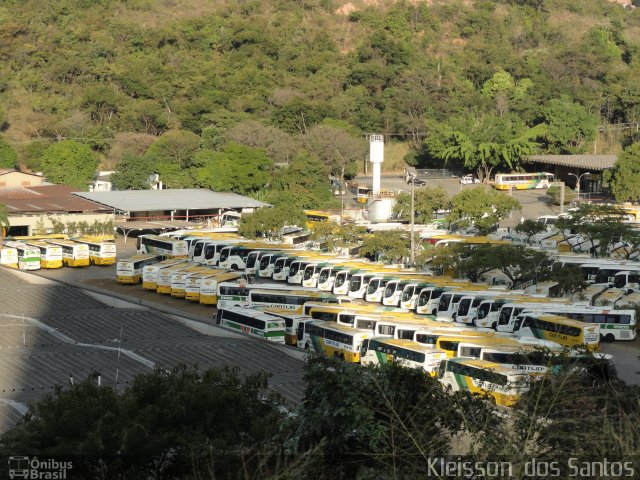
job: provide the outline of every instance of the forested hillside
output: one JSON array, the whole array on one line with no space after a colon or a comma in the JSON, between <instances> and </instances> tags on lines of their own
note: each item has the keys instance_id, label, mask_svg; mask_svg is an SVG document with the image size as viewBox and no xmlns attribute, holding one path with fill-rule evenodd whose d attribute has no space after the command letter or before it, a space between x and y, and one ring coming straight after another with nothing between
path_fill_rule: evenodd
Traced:
<instances>
[{"instance_id":1,"label":"forested hillside","mask_svg":"<svg viewBox=\"0 0 640 480\"><path fill-rule=\"evenodd\" d=\"M120 188L142 186L148 173L159 172L168 186L202 186L279 199L287 188L296 188L316 174L348 175L361 166L366 154L365 132L381 133L408 146L407 162L428 166L459 163L482 174L517 168L521 156L530 153L571 153L591 151L600 125L638 121L640 110L640 12L601 0L412 1L256 0L215 1L202 0L64 0L38 1L5 0L0 7L0 165L18 164L27 169L47 171L47 149L58 140L58 154L68 153L71 162L83 143L103 168L118 168ZM615 153L633 138L621 136L611 140L599 138L599 153ZM319 188L317 198L302 200L309 205L328 200L319 185L308 185L304 189ZM273 164L294 164L272 177ZM66 182L82 185L85 178L72 178ZM252 174L232 183L241 171Z\"/></svg>"}]
</instances>

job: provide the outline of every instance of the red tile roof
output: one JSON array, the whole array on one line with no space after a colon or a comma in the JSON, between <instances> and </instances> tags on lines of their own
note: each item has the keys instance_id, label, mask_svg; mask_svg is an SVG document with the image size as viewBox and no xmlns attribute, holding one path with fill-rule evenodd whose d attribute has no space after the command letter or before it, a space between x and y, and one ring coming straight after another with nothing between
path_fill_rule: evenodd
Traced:
<instances>
[{"instance_id":1,"label":"red tile roof","mask_svg":"<svg viewBox=\"0 0 640 480\"><path fill-rule=\"evenodd\" d=\"M88 200L79 197L71 194L78 189L76 188L62 185L47 185L45 186L21 187L14 187L0 188L0 203L6 205L8 210L9 214L57 212L61 213L72 212L109 212L113 210Z\"/></svg>"}]
</instances>

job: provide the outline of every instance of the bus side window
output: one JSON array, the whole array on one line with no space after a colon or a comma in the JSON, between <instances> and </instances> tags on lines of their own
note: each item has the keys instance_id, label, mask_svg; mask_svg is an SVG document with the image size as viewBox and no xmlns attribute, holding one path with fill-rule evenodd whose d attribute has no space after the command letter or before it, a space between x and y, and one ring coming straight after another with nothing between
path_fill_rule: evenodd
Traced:
<instances>
[{"instance_id":1,"label":"bus side window","mask_svg":"<svg viewBox=\"0 0 640 480\"><path fill-rule=\"evenodd\" d=\"M361 347L361 355L364 356L367 352L369 345L369 339L365 339L362 344Z\"/></svg>"}]
</instances>

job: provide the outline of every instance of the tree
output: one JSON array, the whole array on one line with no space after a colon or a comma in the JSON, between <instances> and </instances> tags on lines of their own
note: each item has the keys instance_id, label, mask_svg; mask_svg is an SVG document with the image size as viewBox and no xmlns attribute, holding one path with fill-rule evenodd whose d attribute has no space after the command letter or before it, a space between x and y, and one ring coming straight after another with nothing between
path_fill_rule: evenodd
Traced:
<instances>
[{"instance_id":1,"label":"tree","mask_svg":"<svg viewBox=\"0 0 640 480\"><path fill-rule=\"evenodd\" d=\"M419 188L414 191L414 220L416 223L425 224L432 222L434 217L434 213L440 210L448 210L450 202L448 194L444 188L440 186L430 187ZM394 213L401 221L409 221L411 214L411 194L403 192L396 197L396 203L394 207Z\"/></svg>"},{"instance_id":2,"label":"tree","mask_svg":"<svg viewBox=\"0 0 640 480\"><path fill-rule=\"evenodd\" d=\"M560 205L561 195L561 191L564 187L564 196L563 204L566 205L570 203L575 199L577 195L575 191L567 187L566 184L563 188L562 186L552 185L547 190L546 195L552 205Z\"/></svg>"},{"instance_id":3,"label":"tree","mask_svg":"<svg viewBox=\"0 0 640 480\"><path fill-rule=\"evenodd\" d=\"M532 128L527 128L520 122L508 116L500 117L492 115L486 115L474 120L460 121L459 129L450 130L444 140L444 148L438 154L446 162L459 161L467 168L476 170L478 177L481 181L488 180L495 168L500 167L512 170L516 169L524 157L533 153L538 146L536 139L542 136L545 129L544 125L540 124Z\"/></svg>"},{"instance_id":4,"label":"tree","mask_svg":"<svg viewBox=\"0 0 640 480\"><path fill-rule=\"evenodd\" d=\"M360 252L361 255L375 259L398 264L403 262L403 259L409 257L410 239L403 230L391 230L382 232L375 232L365 237Z\"/></svg>"},{"instance_id":5,"label":"tree","mask_svg":"<svg viewBox=\"0 0 640 480\"><path fill-rule=\"evenodd\" d=\"M194 162L197 166L195 170L195 177L198 185L217 191L230 191L245 195L264 189L272 179L273 162L262 149L256 149L242 145L231 143L226 145L222 152L215 152L211 150L202 150L194 157Z\"/></svg>"},{"instance_id":6,"label":"tree","mask_svg":"<svg viewBox=\"0 0 640 480\"><path fill-rule=\"evenodd\" d=\"M119 190L129 190L150 189L149 176L155 171L153 165L148 157L137 155L133 153L127 152L124 153L121 161L116 168L116 171L112 174L111 179L114 189Z\"/></svg>"},{"instance_id":7,"label":"tree","mask_svg":"<svg viewBox=\"0 0 640 480\"><path fill-rule=\"evenodd\" d=\"M472 226L478 229L481 234L485 234L494 229L498 222L506 217L514 210L520 210L521 206L519 202L511 196L495 191L483 186L473 188L464 190L452 197L451 202L451 211L448 217L449 221L459 226Z\"/></svg>"},{"instance_id":8,"label":"tree","mask_svg":"<svg viewBox=\"0 0 640 480\"><path fill-rule=\"evenodd\" d=\"M0 203L0 244L1 246L5 235L10 227L10 221L8 215L8 210L6 205Z\"/></svg>"},{"instance_id":9,"label":"tree","mask_svg":"<svg viewBox=\"0 0 640 480\"><path fill-rule=\"evenodd\" d=\"M304 478L303 472L313 472L313 478L335 479L350 478L424 478L428 476L428 457L449 454L451 446L451 432L465 431L471 436L484 430L491 420L490 406L467 394L449 395L439 386L437 380L418 369L409 369L392 362L378 366L371 365L356 369L343 362L322 357L312 357L305 366L305 396L296 413L296 428L291 440L291 456L299 460L288 467L291 478Z\"/></svg>"},{"instance_id":10,"label":"tree","mask_svg":"<svg viewBox=\"0 0 640 480\"><path fill-rule=\"evenodd\" d=\"M528 280L541 279L541 272L544 265L551 263L548 255L544 252L533 250L521 245L493 245L491 249L487 254L491 255L497 269L501 271L509 280L512 289L518 288L524 282Z\"/></svg>"},{"instance_id":11,"label":"tree","mask_svg":"<svg viewBox=\"0 0 640 480\"><path fill-rule=\"evenodd\" d=\"M594 139L598 122L598 118L581 105L565 97L550 100L544 111L545 120L547 125L546 137L549 153L572 154L581 153Z\"/></svg>"},{"instance_id":12,"label":"tree","mask_svg":"<svg viewBox=\"0 0 640 480\"><path fill-rule=\"evenodd\" d=\"M302 210L289 205L283 205L276 207L259 209L253 213L241 217L238 229L239 234L245 237L253 239L260 237L264 237L270 239L277 239L282 237L282 229L286 226L296 226L303 227L306 223L306 216Z\"/></svg>"},{"instance_id":13,"label":"tree","mask_svg":"<svg viewBox=\"0 0 640 480\"><path fill-rule=\"evenodd\" d=\"M266 452L277 438L277 429L284 418L284 403L280 397L267 389L267 377L261 372L240 378L234 369L211 369L200 373L197 369L179 366L169 370L158 369L154 373L137 375L124 392L119 393L110 386L98 386L94 376L65 389L59 387L51 394L32 404L23 420L0 438L0 450L4 454L14 451L40 456L77 455L73 462L73 474L83 478L151 478L237 478L245 475L258 476L258 470L265 467Z\"/></svg>"},{"instance_id":14,"label":"tree","mask_svg":"<svg viewBox=\"0 0 640 480\"><path fill-rule=\"evenodd\" d=\"M304 141L309 151L318 157L327 166L330 175L338 176L344 186L345 176L353 176L357 171L357 161L361 160L365 158L367 146L364 138L355 136L344 129L333 126L325 125L317 125L309 130L305 136Z\"/></svg>"},{"instance_id":15,"label":"tree","mask_svg":"<svg viewBox=\"0 0 640 480\"><path fill-rule=\"evenodd\" d=\"M329 174L326 165L317 157L301 150L295 157L288 166L276 169L266 197L267 201L275 205L282 205L287 204L306 209L330 207L334 199L328 181Z\"/></svg>"},{"instance_id":16,"label":"tree","mask_svg":"<svg viewBox=\"0 0 640 480\"><path fill-rule=\"evenodd\" d=\"M616 205L582 203L567 215L558 219L556 227L561 234L567 231L584 236L590 243L590 250L592 255L609 256L609 247L623 238L633 234L633 229L631 225L622 221L626 218L626 212Z\"/></svg>"},{"instance_id":17,"label":"tree","mask_svg":"<svg viewBox=\"0 0 640 480\"><path fill-rule=\"evenodd\" d=\"M524 221L515 226L515 232L525 235L527 240L527 244L531 245L531 237L538 234L545 232L547 229L545 225L538 221L533 219L525 219Z\"/></svg>"},{"instance_id":18,"label":"tree","mask_svg":"<svg viewBox=\"0 0 640 480\"><path fill-rule=\"evenodd\" d=\"M555 282L555 285L549 289L550 296L561 297L569 295L570 296L583 290L588 286L584 278L584 273L578 266L572 265L566 265L561 268L552 269L551 273L548 275L548 279L553 282Z\"/></svg>"},{"instance_id":19,"label":"tree","mask_svg":"<svg viewBox=\"0 0 640 480\"><path fill-rule=\"evenodd\" d=\"M311 238L322 243L330 253L338 249L351 247L361 243L366 233L366 227L359 226L349 223L341 225L336 222L319 223L313 227Z\"/></svg>"},{"instance_id":20,"label":"tree","mask_svg":"<svg viewBox=\"0 0 640 480\"><path fill-rule=\"evenodd\" d=\"M610 188L613 195L619 203L624 202L636 202L640 201L640 143L637 142L627 147L618 157L616 162L610 172Z\"/></svg>"},{"instance_id":21,"label":"tree","mask_svg":"<svg viewBox=\"0 0 640 480\"><path fill-rule=\"evenodd\" d=\"M17 154L15 150L5 140L0 138L0 169L8 168L9 169L15 168L17 165Z\"/></svg>"},{"instance_id":22,"label":"tree","mask_svg":"<svg viewBox=\"0 0 640 480\"><path fill-rule=\"evenodd\" d=\"M98 161L88 145L82 144L72 140L65 140L51 145L45 150L41 159L41 164L44 175L49 182L63 184L72 186L82 189L87 189L94 177L98 165Z\"/></svg>"},{"instance_id":23,"label":"tree","mask_svg":"<svg viewBox=\"0 0 640 480\"><path fill-rule=\"evenodd\" d=\"M153 145L151 145L145 154L147 161L154 165L162 180L165 185L170 188L186 188L194 185L193 175L190 169L195 166L195 157L200 148L200 138L192 132L180 130L171 130L162 135Z\"/></svg>"}]
</instances>

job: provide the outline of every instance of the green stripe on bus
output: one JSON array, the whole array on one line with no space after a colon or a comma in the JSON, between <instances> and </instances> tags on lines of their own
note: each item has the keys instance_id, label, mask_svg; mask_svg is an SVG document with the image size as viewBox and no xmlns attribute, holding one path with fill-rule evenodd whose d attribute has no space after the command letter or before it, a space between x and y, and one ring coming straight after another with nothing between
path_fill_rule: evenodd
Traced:
<instances>
[{"instance_id":1,"label":"green stripe on bus","mask_svg":"<svg viewBox=\"0 0 640 480\"><path fill-rule=\"evenodd\" d=\"M381 364L385 364L388 363L388 358L386 354L382 352L378 351L375 351L375 354L379 363Z\"/></svg>"}]
</instances>

